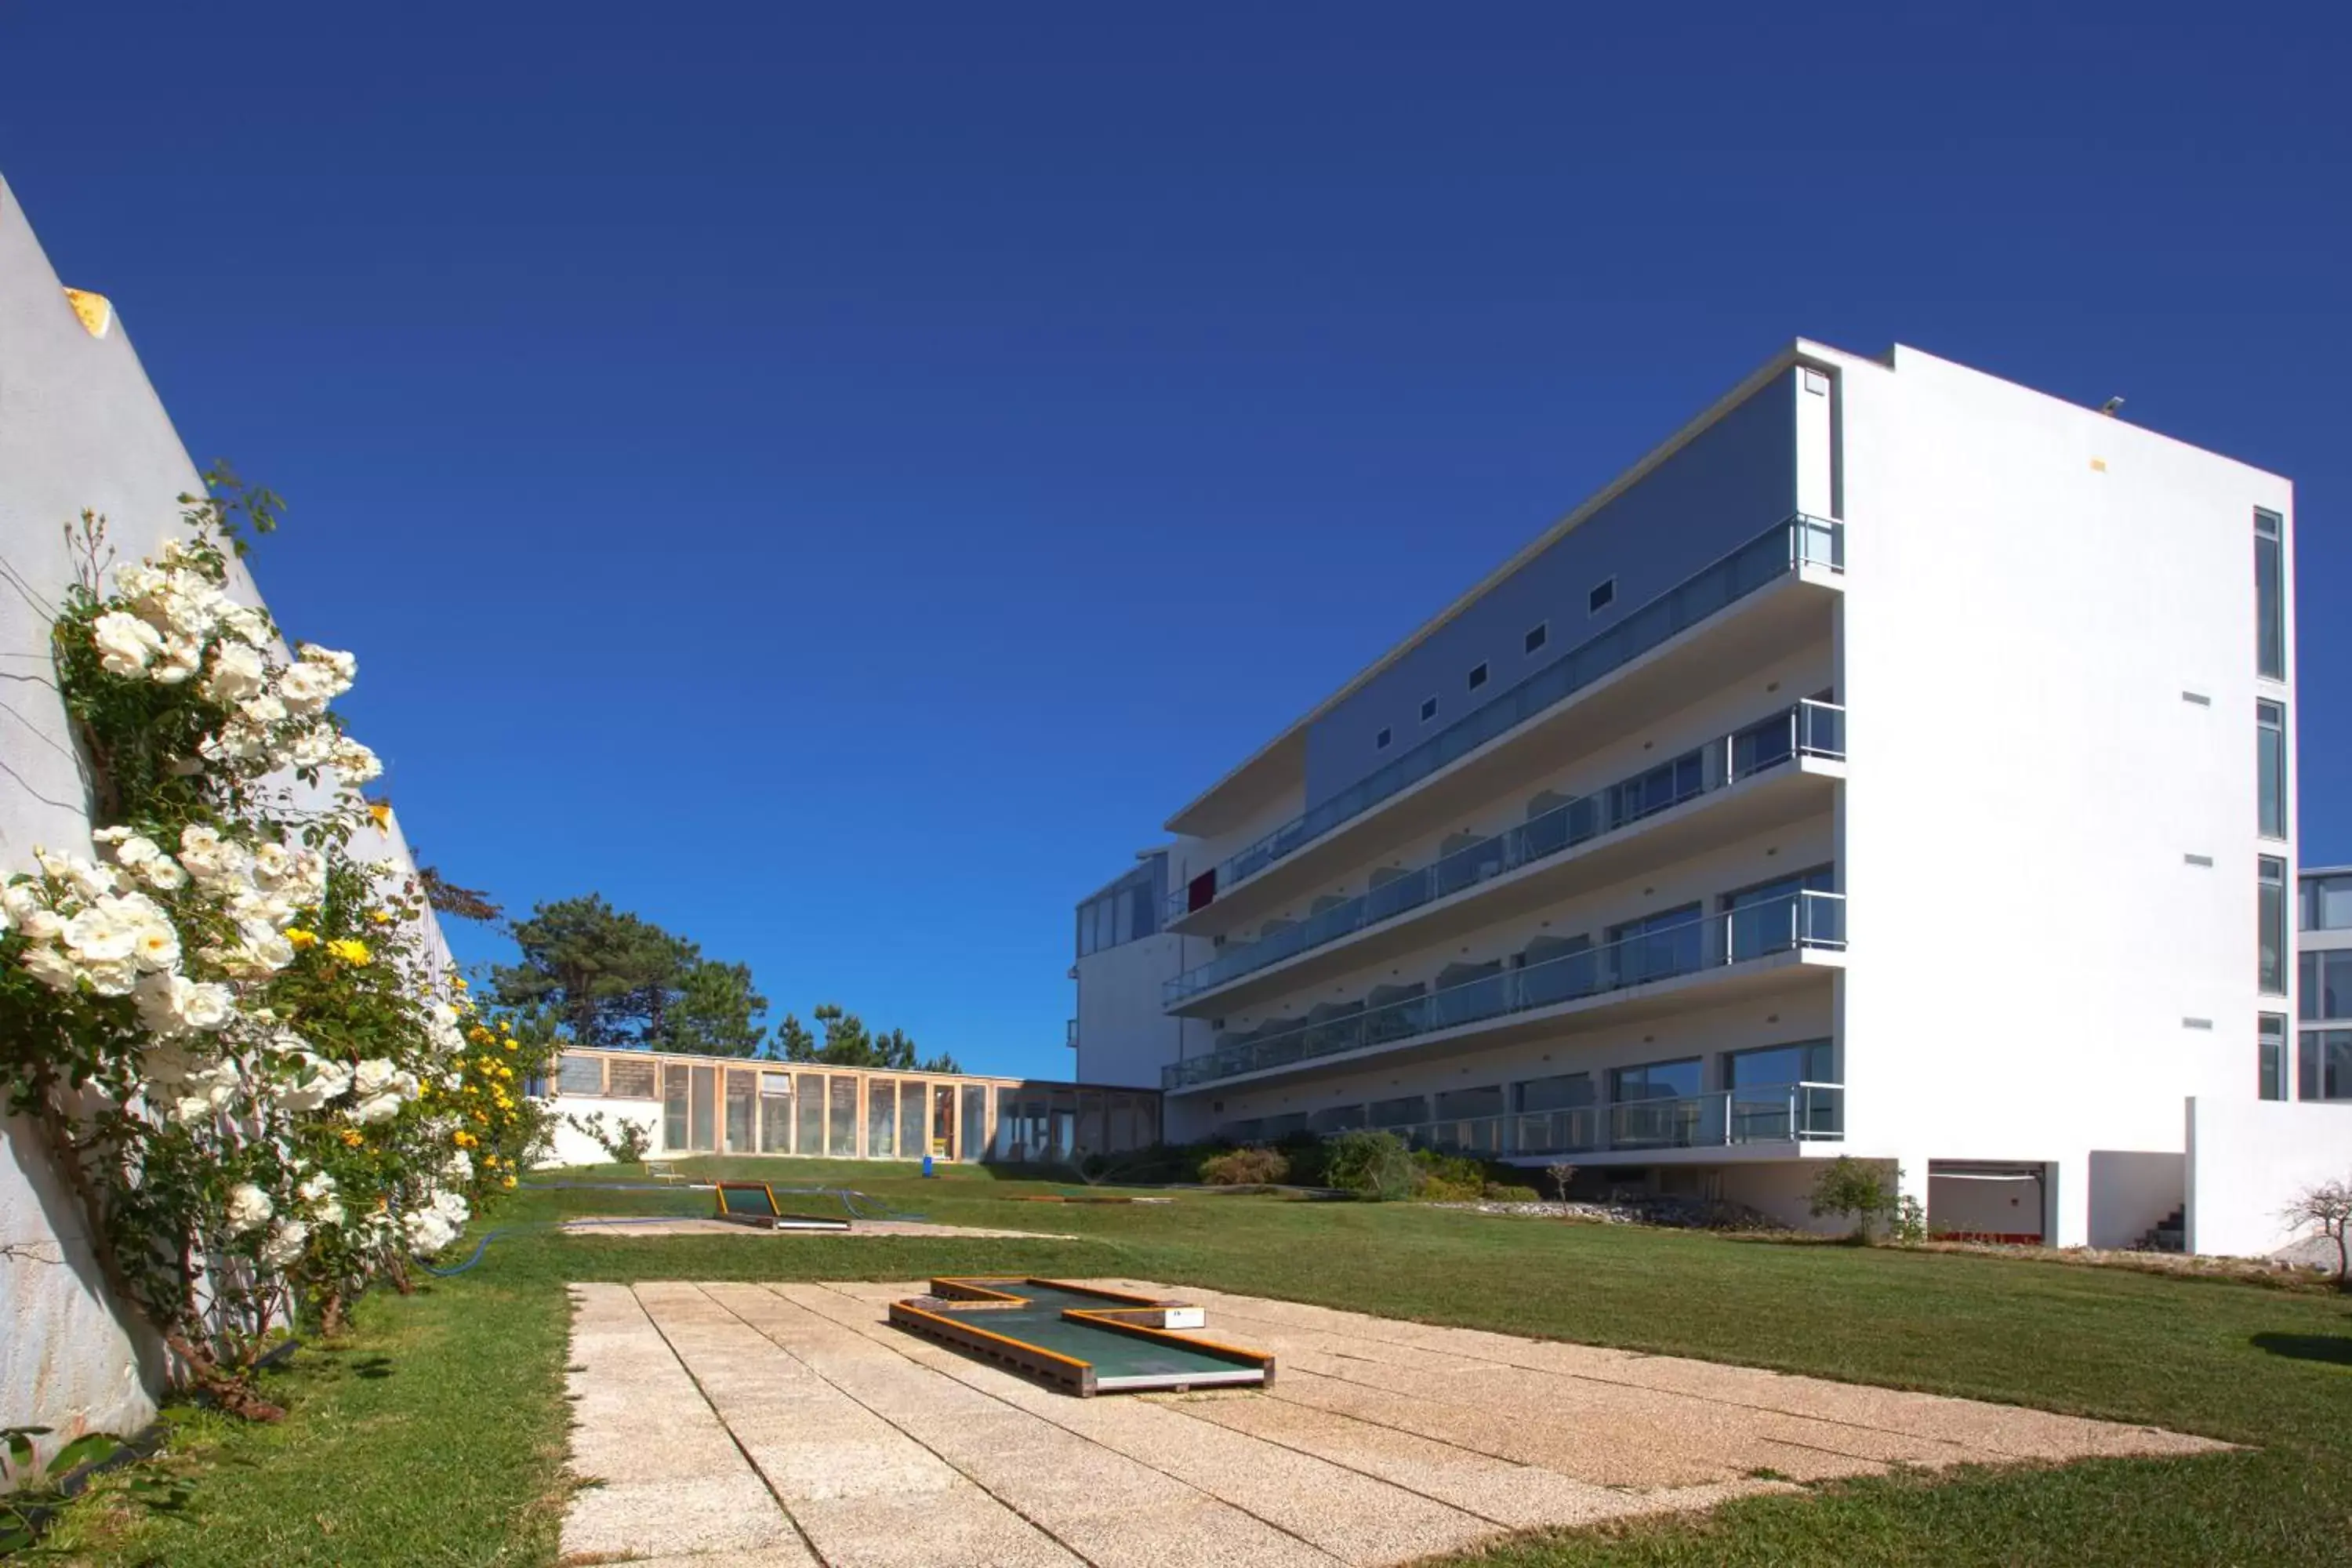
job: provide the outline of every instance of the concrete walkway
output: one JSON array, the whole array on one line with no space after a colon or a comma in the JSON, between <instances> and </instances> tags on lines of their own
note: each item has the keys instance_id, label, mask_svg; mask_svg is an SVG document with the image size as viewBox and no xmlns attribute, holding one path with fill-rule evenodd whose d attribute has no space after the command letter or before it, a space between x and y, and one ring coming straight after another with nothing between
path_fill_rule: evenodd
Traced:
<instances>
[{"instance_id":1,"label":"concrete walkway","mask_svg":"<svg viewBox=\"0 0 2352 1568\"><path fill-rule=\"evenodd\" d=\"M1075 1240L1080 1237L1066 1234L958 1226L910 1220L856 1220L848 1230L773 1230L703 1216L586 1216L564 1221L562 1233L625 1238L635 1237L653 1238L684 1236L713 1236L775 1241L798 1237L901 1237Z\"/></svg>"},{"instance_id":2,"label":"concrete walkway","mask_svg":"<svg viewBox=\"0 0 2352 1568\"><path fill-rule=\"evenodd\" d=\"M2225 1445L2146 1428L1696 1362L1407 1322L1142 1281L1105 1281L1204 1305L1212 1336L1277 1353L1277 1382L1270 1390L1076 1400L887 1327L884 1307L921 1285L683 1283L574 1286L572 1470L594 1484L575 1494L562 1536L567 1562L652 1562L668 1568L1028 1568L1388 1564L1472 1546L1506 1531L1702 1507L1801 1482L1915 1467L2216 1451Z\"/></svg>"}]
</instances>

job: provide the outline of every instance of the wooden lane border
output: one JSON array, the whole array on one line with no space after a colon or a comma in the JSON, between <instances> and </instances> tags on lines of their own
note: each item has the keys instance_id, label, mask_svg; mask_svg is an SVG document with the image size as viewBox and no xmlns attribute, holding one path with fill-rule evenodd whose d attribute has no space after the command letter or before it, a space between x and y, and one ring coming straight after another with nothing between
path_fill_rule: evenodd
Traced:
<instances>
[{"instance_id":1,"label":"wooden lane border","mask_svg":"<svg viewBox=\"0 0 2352 1568\"><path fill-rule=\"evenodd\" d=\"M1097 1373L1093 1363L1060 1354L980 1327L965 1320L927 1310L903 1300L888 1304L889 1322L1032 1375L1081 1397L1091 1397L1097 1393Z\"/></svg>"},{"instance_id":2,"label":"wooden lane border","mask_svg":"<svg viewBox=\"0 0 2352 1568\"><path fill-rule=\"evenodd\" d=\"M1063 1319L1174 1348L1192 1351L1257 1370L1267 1387L1275 1383L1277 1360L1273 1353L1204 1338L1190 1331L1168 1330L1126 1321L1132 1313L1192 1304L1138 1293L1034 1277L1024 1277L1014 1282L1129 1304L1097 1310L1068 1308L1060 1312ZM929 1282L934 1298L1016 1305L1031 1299L1000 1288L1007 1282L1003 1277L935 1277ZM1021 1341L972 1327L966 1322L908 1305L908 1314L935 1323L952 1323L956 1328L1059 1362L1087 1368L1087 1395L1094 1394L1095 1374L1091 1363L1042 1351ZM889 1311L896 1321L902 1303L893 1303ZM929 1331L925 1326L908 1322L919 1331Z\"/></svg>"}]
</instances>

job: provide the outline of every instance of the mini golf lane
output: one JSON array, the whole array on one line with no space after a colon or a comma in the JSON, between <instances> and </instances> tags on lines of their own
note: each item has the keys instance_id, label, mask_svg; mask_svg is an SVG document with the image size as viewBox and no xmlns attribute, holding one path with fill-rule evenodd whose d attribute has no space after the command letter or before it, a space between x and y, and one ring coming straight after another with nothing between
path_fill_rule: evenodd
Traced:
<instances>
[{"instance_id":1,"label":"mini golf lane","mask_svg":"<svg viewBox=\"0 0 2352 1568\"><path fill-rule=\"evenodd\" d=\"M942 1278L931 1279L929 1294L890 1303L890 1323L1083 1397L1111 1392L1181 1392L1198 1388L1271 1384L1276 1373L1272 1354L1178 1331L1204 1326L1202 1309L1165 1298L1031 1278Z\"/></svg>"}]
</instances>

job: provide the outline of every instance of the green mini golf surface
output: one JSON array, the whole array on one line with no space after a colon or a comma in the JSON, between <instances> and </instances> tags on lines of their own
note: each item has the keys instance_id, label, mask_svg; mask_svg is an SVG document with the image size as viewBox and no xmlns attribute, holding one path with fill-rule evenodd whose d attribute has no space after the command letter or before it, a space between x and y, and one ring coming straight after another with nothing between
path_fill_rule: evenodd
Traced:
<instances>
[{"instance_id":1,"label":"green mini golf surface","mask_svg":"<svg viewBox=\"0 0 2352 1568\"><path fill-rule=\"evenodd\" d=\"M906 1304L978 1331L1087 1364L1092 1371L1092 1389L1113 1391L1213 1384L1258 1384L1266 1380L1265 1362L1239 1352L1221 1353L1068 1318L1066 1312L1131 1310L1139 1305L1133 1299L1011 1278L962 1279L956 1282L1023 1299L1019 1304L929 1297ZM902 1324L936 1335L935 1327Z\"/></svg>"}]
</instances>

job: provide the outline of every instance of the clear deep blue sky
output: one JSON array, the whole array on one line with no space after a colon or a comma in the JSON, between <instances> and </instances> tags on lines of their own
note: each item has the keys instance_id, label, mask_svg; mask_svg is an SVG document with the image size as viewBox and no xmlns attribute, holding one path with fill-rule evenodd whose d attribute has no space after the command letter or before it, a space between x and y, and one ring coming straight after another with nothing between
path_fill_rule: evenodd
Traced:
<instances>
[{"instance_id":1,"label":"clear deep blue sky","mask_svg":"<svg viewBox=\"0 0 2352 1568\"><path fill-rule=\"evenodd\" d=\"M0 14L0 162L67 280L112 295L187 444L286 492L295 510L255 564L283 622L361 656L350 711L425 856L514 906L593 889L753 966L779 1012L831 998L988 1069L1066 1073L1072 904L1154 838L1166 814L1798 334L1873 353L1899 340L2077 401L2126 395L2128 418L2293 477L2298 484L2303 856L2352 861L2347 396L2352 174L2341 19L2266 6L2011 26L1969 6L1924 22L1772 6L1609 19L1582 6L1184 5L1143 21L1117 6L612 5L482 6L8 7Z\"/></svg>"}]
</instances>

